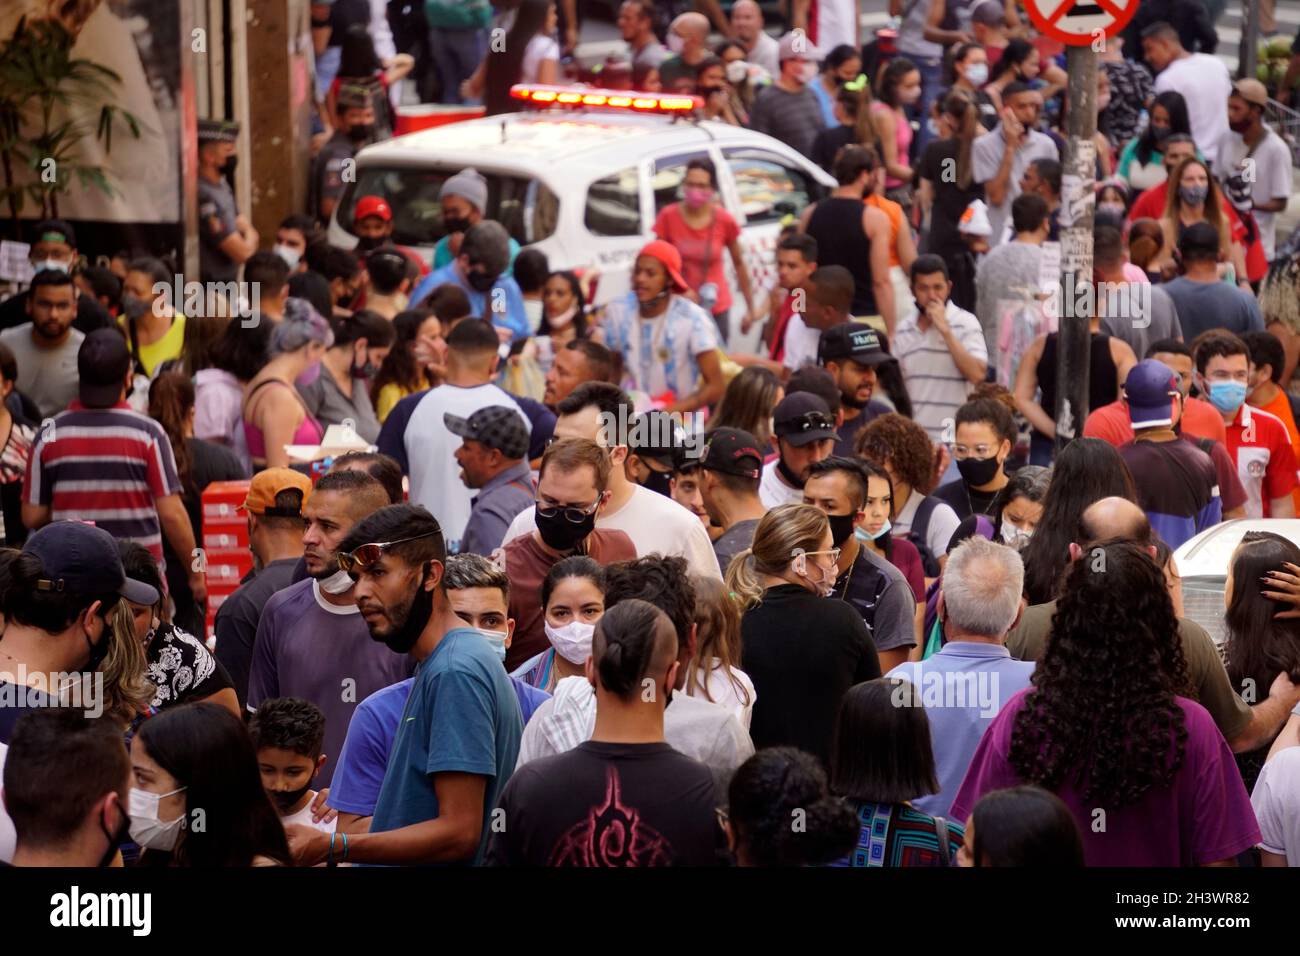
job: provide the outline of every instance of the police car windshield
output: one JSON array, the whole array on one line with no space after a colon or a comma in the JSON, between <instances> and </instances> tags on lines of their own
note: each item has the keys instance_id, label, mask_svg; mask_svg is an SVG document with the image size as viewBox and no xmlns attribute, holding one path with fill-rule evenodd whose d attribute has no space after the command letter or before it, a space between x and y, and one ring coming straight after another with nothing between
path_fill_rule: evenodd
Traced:
<instances>
[{"instance_id":1,"label":"police car windshield","mask_svg":"<svg viewBox=\"0 0 1300 956\"><path fill-rule=\"evenodd\" d=\"M393 237L397 243L408 245L433 245L445 235L439 198L443 183L460 170L369 166L357 170L357 181L350 185L340 204L337 216L338 225L354 233L354 211L357 200L362 196L375 195L387 199L395 215ZM488 205L484 216L500 223L516 241L522 245L540 241L554 233L558 210L558 198L545 184L529 178L504 175L482 170L488 186Z\"/></svg>"}]
</instances>

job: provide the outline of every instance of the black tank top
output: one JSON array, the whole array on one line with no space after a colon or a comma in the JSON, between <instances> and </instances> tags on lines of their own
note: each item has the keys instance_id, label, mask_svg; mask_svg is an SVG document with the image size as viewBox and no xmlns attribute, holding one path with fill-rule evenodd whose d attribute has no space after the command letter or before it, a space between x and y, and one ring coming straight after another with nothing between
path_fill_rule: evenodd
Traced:
<instances>
[{"instance_id":1,"label":"black tank top","mask_svg":"<svg viewBox=\"0 0 1300 956\"><path fill-rule=\"evenodd\" d=\"M1116 401L1119 386L1116 367L1110 352L1110 336L1097 332L1091 334L1089 382L1089 412ZM1038 367L1038 380L1042 395L1042 408L1050 415L1054 415L1056 406L1057 344L1060 333L1050 333L1047 337ZM1081 432L1082 417L1075 415Z\"/></svg>"},{"instance_id":2,"label":"black tank top","mask_svg":"<svg viewBox=\"0 0 1300 956\"><path fill-rule=\"evenodd\" d=\"M809 219L806 232L818 242L818 266L839 265L847 269L853 275L855 290L851 311L854 316L877 315L878 310L874 297L872 272L870 260L870 242L862 226L864 206L862 200L839 197L829 197L818 202Z\"/></svg>"}]
</instances>

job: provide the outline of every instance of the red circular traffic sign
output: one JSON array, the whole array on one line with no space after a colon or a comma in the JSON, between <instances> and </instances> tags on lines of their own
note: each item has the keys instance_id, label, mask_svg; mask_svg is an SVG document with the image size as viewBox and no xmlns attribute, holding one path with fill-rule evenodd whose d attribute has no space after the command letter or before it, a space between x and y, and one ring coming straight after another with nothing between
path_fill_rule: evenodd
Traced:
<instances>
[{"instance_id":1,"label":"red circular traffic sign","mask_svg":"<svg viewBox=\"0 0 1300 956\"><path fill-rule=\"evenodd\" d=\"M1031 21L1040 32L1068 45L1083 46L1092 44L1099 33L1106 37L1114 36L1130 22L1137 11L1139 0L1025 0L1025 7Z\"/></svg>"}]
</instances>

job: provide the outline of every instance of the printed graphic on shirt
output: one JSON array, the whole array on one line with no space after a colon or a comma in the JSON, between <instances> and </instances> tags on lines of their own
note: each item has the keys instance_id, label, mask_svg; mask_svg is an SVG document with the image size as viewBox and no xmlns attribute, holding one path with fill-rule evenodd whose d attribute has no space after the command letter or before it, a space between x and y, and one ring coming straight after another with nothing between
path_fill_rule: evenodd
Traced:
<instances>
[{"instance_id":1,"label":"printed graphic on shirt","mask_svg":"<svg viewBox=\"0 0 1300 956\"><path fill-rule=\"evenodd\" d=\"M602 867L647 867L672 865L672 848L666 839L642 820L639 811L622 803L620 779L616 768L610 766L607 772L607 787L603 803L591 808L586 818L567 831L556 843L547 866Z\"/></svg>"}]
</instances>

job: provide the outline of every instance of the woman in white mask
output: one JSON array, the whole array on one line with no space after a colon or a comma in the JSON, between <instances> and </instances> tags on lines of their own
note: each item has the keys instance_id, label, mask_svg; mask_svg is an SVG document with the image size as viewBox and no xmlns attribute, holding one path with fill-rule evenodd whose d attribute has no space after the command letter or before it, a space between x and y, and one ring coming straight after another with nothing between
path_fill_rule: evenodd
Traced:
<instances>
[{"instance_id":1,"label":"woman in white mask","mask_svg":"<svg viewBox=\"0 0 1300 956\"><path fill-rule=\"evenodd\" d=\"M549 649L525 662L510 676L550 693L559 681L567 677L584 675L586 661L591 656L594 627L605 611L605 578L601 566L587 556L573 556L559 561L551 568L543 582L540 597L544 613L544 630L551 644Z\"/></svg>"},{"instance_id":2,"label":"woman in white mask","mask_svg":"<svg viewBox=\"0 0 1300 956\"><path fill-rule=\"evenodd\" d=\"M860 613L845 601L826 597L836 585L838 550L833 544L831 526L823 510L808 504L786 504L771 510L758 523L751 548L738 553L730 565L724 582L741 607L741 663L756 693L749 730L755 747L795 746L825 760L829 757L835 718L841 698L855 684L874 679L881 673L877 652Z\"/></svg>"},{"instance_id":3,"label":"woman in white mask","mask_svg":"<svg viewBox=\"0 0 1300 956\"><path fill-rule=\"evenodd\" d=\"M589 337L589 328L586 313L586 300L579 278L572 271L556 271L548 276L542 288L542 315L535 334L524 346L522 360L535 362L543 379L553 366L556 354L576 339Z\"/></svg>"},{"instance_id":4,"label":"woman in white mask","mask_svg":"<svg viewBox=\"0 0 1300 956\"><path fill-rule=\"evenodd\" d=\"M141 864L154 866L231 867L291 865L285 830L264 790L252 742L241 720L219 705L199 702L167 710L144 722L131 743L133 785L129 796L130 836L142 849Z\"/></svg>"}]
</instances>

